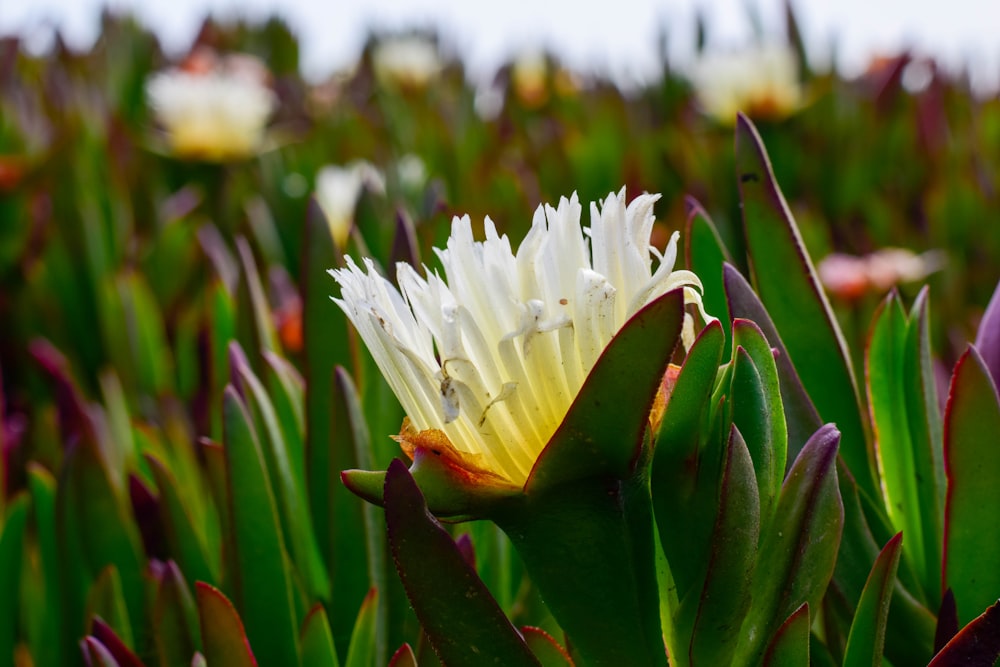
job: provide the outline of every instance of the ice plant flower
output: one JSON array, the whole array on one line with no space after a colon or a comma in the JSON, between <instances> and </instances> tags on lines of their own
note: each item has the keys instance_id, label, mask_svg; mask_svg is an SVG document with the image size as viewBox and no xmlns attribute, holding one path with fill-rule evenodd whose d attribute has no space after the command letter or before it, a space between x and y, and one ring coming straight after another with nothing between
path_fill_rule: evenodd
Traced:
<instances>
[{"instance_id":1,"label":"ice plant flower","mask_svg":"<svg viewBox=\"0 0 1000 667\"><path fill-rule=\"evenodd\" d=\"M455 218L446 248L436 250L444 274L425 269L426 277L408 264L397 264L398 290L365 259L364 269L348 258L346 268L330 271L341 287L341 298L334 299L352 321L408 416L408 425L398 439L407 453L428 442L468 470L518 488L525 483L537 458L558 428L599 356L626 321L644 306L672 289L683 288L685 300L701 309L701 284L695 273L674 269L678 236L675 232L662 253L649 245L658 195L642 194L626 206L624 189L591 206L590 229L581 227L582 208L575 194L555 207L538 206L530 230L515 252L507 235L501 235L487 216L484 241L475 241L470 217Z\"/></svg>"},{"instance_id":2,"label":"ice plant flower","mask_svg":"<svg viewBox=\"0 0 1000 667\"><path fill-rule=\"evenodd\" d=\"M385 39L377 44L373 52L373 64L376 77L384 85L397 84L404 89L422 89L439 74L442 68L442 62L436 44L428 38L412 35Z\"/></svg>"},{"instance_id":3,"label":"ice plant flower","mask_svg":"<svg viewBox=\"0 0 1000 667\"><path fill-rule=\"evenodd\" d=\"M775 44L767 44L733 52L710 54L698 61L690 73L700 107L706 114L727 125L735 124L737 111L741 111L753 118L780 119L792 114L803 105L805 97L799 79L799 70L795 54L787 47Z\"/></svg>"},{"instance_id":4,"label":"ice plant flower","mask_svg":"<svg viewBox=\"0 0 1000 667\"><path fill-rule=\"evenodd\" d=\"M845 300L857 299L867 294L882 294L898 284L921 281L944 267L944 256L940 251L932 250L919 255L907 249L899 248L884 248L864 256L856 256L838 253L829 254L816 266L821 281L830 294Z\"/></svg>"},{"instance_id":5,"label":"ice plant flower","mask_svg":"<svg viewBox=\"0 0 1000 667\"><path fill-rule=\"evenodd\" d=\"M356 205L364 187L376 192L384 192L385 188L384 178L380 171L366 161L355 161L345 167L335 166L325 166L317 173L315 197L320 208L326 217L333 240L337 247L343 249L348 240L353 221Z\"/></svg>"},{"instance_id":6,"label":"ice plant flower","mask_svg":"<svg viewBox=\"0 0 1000 667\"><path fill-rule=\"evenodd\" d=\"M153 75L146 85L147 99L159 122L166 132L171 151L178 157L217 162L247 158L260 150L267 122L276 104L276 98L267 84L267 71L260 62L248 56L230 56L224 59L201 58L196 61L197 65L170 69Z\"/></svg>"}]
</instances>

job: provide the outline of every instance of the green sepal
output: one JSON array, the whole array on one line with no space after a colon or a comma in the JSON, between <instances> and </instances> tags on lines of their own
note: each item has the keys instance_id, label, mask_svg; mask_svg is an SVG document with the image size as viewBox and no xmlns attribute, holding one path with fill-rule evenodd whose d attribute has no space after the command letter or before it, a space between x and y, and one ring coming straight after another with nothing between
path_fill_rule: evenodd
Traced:
<instances>
[{"instance_id":1,"label":"green sepal","mask_svg":"<svg viewBox=\"0 0 1000 667\"><path fill-rule=\"evenodd\" d=\"M901 552L903 533L897 533L881 551L870 573L862 594L849 634L843 662L847 665L878 665L882 661L887 620Z\"/></svg>"}]
</instances>

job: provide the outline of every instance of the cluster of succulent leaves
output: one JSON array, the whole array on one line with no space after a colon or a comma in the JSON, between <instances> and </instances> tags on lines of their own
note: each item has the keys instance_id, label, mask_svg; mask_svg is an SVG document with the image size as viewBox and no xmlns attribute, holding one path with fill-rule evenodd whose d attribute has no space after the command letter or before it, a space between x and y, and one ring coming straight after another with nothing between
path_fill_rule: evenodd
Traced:
<instances>
[{"instance_id":1,"label":"cluster of succulent leaves","mask_svg":"<svg viewBox=\"0 0 1000 667\"><path fill-rule=\"evenodd\" d=\"M1000 264L1000 238L980 231L996 195L987 175L1000 172L1000 101L974 99L965 82L936 73L925 91L911 94L900 84L907 58L857 81L805 71L816 100L794 117L758 127L773 156L773 174L755 129L740 123L734 160L731 132L696 115L689 86L665 61L662 81L625 93L603 77L578 77L575 87L549 85L547 99L529 105L509 91L497 117L484 117L457 61L425 92L380 89L366 54L353 76L311 89L298 75L297 41L281 22L224 28L206 22L201 43L259 54L271 67L281 103L268 152L242 164L202 165L178 162L158 152L142 88L148 74L167 63L153 36L130 20L105 16L100 40L84 54L57 43L49 54L35 57L14 37L0 44L0 665L188 665L483 664L490 655L505 664L662 664L661 635L674 664L878 664L958 664L972 656L989 665L995 657L1000 459L993 444L1000 429L996 390L999 316L980 327L981 349L963 352L944 391L935 385L934 348L949 362L972 333L973 305L986 303ZM608 424L602 412L575 410L581 425L621 437L627 474L579 487L613 491L625 510L625 532L609 537L593 520L607 504L560 506L523 531L566 536L577 555L612 541L632 548L633 562L591 562L584 578L570 579L550 554L524 550L541 538L508 537L490 521L443 526L432 518L388 434L399 431L401 409L333 304L327 269L343 260L307 193L320 166L361 157L386 166L409 152L422 157L432 180L415 189L389 174L386 196L363 196L349 253L415 263L446 235L450 211L491 216L517 239L534 205L577 190L585 202L620 187L664 192L661 220L687 220L687 263L705 282L706 305L721 321L704 329L681 368L658 429L645 429L649 384L625 388L635 408ZM905 310L902 297L830 308L805 250L865 251L887 245L948 249L957 265L933 280L934 318L925 291ZM608 378L623 364L659 379L676 346L677 299L649 313L663 330L656 346L634 326L619 336ZM384 510L360 502L341 483L341 470L384 470ZM580 406L601 398L596 381L581 393ZM637 599L630 612L613 602L627 593ZM521 501L543 509L552 496ZM687 201L692 192L714 215ZM511 533L515 518L496 517Z\"/></svg>"}]
</instances>

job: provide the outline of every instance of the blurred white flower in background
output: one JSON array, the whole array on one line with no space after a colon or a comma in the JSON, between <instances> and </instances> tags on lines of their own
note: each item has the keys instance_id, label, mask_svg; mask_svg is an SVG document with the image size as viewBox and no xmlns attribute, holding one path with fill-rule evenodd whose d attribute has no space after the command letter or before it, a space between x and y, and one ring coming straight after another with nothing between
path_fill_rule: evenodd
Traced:
<instances>
[{"instance_id":1,"label":"blurred white flower in background","mask_svg":"<svg viewBox=\"0 0 1000 667\"><path fill-rule=\"evenodd\" d=\"M276 105L276 97L268 85L269 72L260 60L248 55L232 55L220 58L210 51L203 50L194 52L181 66L156 73L146 83L147 99L158 121L165 131L171 152L178 157L210 161L226 161L246 158L256 154L262 146L266 124Z\"/></svg>"},{"instance_id":2,"label":"blurred white flower in background","mask_svg":"<svg viewBox=\"0 0 1000 667\"><path fill-rule=\"evenodd\" d=\"M441 72L443 65L436 43L428 38L415 35L384 38L375 46L372 55L374 71L377 79L384 85L398 85L403 88L412 89L419 89L424 87Z\"/></svg>"},{"instance_id":3,"label":"blurred white flower in background","mask_svg":"<svg viewBox=\"0 0 1000 667\"><path fill-rule=\"evenodd\" d=\"M805 101L796 54L787 46L776 44L763 44L737 51L707 53L690 70L690 78L695 90L698 102L703 111L720 122L730 125L735 123L737 111L741 111L754 119L781 119L797 111Z\"/></svg>"},{"instance_id":4,"label":"blurred white flower in background","mask_svg":"<svg viewBox=\"0 0 1000 667\"><path fill-rule=\"evenodd\" d=\"M346 246L353 223L356 205L364 188L381 193L385 192L385 182L383 174L375 167L366 161L359 160L344 166L328 165L317 172L315 196L317 203L326 217L334 243L341 249Z\"/></svg>"}]
</instances>

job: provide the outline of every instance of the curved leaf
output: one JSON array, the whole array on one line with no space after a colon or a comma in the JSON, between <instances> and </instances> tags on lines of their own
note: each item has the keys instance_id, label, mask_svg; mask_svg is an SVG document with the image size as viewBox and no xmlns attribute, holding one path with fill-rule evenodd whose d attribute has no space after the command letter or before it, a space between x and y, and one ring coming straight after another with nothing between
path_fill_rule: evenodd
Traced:
<instances>
[{"instance_id":1,"label":"curved leaf","mask_svg":"<svg viewBox=\"0 0 1000 667\"><path fill-rule=\"evenodd\" d=\"M736 131L736 158L750 271L756 290L778 329L805 387L824 420L836 423L843 434L844 447L841 453L862 488L873 495L877 490L873 462L868 447L867 425L862 417L860 396L847 347L794 220L774 177L770 162L758 133L747 117L739 113Z\"/></svg>"},{"instance_id":2,"label":"curved leaf","mask_svg":"<svg viewBox=\"0 0 1000 667\"><path fill-rule=\"evenodd\" d=\"M388 663L388 667L418 667L416 656L409 644L403 644L393 655Z\"/></svg>"},{"instance_id":3,"label":"curved leaf","mask_svg":"<svg viewBox=\"0 0 1000 667\"><path fill-rule=\"evenodd\" d=\"M308 613L304 621L300 636L302 651L302 664L311 667L339 667L339 662L330 629L326 612L321 604L315 604Z\"/></svg>"},{"instance_id":4,"label":"curved leaf","mask_svg":"<svg viewBox=\"0 0 1000 667\"><path fill-rule=\"evenodd\" d=\"M627 477L635 463L653 400L669 361L679 339L683 320L683 292L679 289L668 292L645 306L626 323L599 357L560 425L540 455L525 485L526 492L593 475L613 475L621 479Z\"/></svg>"},{"instance_id":5,"label":"curved leaf","mask_svg":"<svg viewBox=\"0 0 1000 667\"><path fill-rule=\"evenodd\" d=\"M996 508L1000 506L1000 449L997 445L997 436L1000 432L1000 406L995 386L982 358L974 347L970 347L958 361L952 378L945 418L944 435L945 465L948 482L945 521L944 566L944 585L953 591L960 624L966 624L1000 597L1000 569L996 565L1000 560L1000 527L995 520Z\"/></svg>"},{"instance_id":6,"label":"curved leaf","mask_svg":"<svg viewBox=\"0 0 1000 667\"><path fill-rule=\"evenodd\" d=\"M558 644L553 637L540 628L527 626L521 629L521 633L528 647L539 661L542 667L573 667L574 663L565 649Z\"/></svg>"},{"instance_id":7,"label":"curved leaf","mask_svg":"<svg viewBox=\"0 0 1000 667\"><path fill-rule=\"evenodd\" d=\"M0 664L4 667L12 667L17 639L17 628L13 620L19 618L20 584L22 573L22 556L25 552L24 536L29 503L27 495L19 494L6 508L6 515L0 527L0 618L8 619L0 624Z\"/></svg>"},{"instance_id":8,"label":"curved leaf","mask_svg":"<svg viewBox=\"0 0 1000 667\"><path fill-rule=\"evenodd\" d=\"M833 425L825 425L808 441L793 464L782 488L773 520L762 538L752 586L753 605L743 626L739 657L744 662L756 662L764 653L765 643L786 618L804 602L808 602L811 608L817 607L833 573L843 528L844 514L838 484L835 464L840 434Z\"/></svg>"},{"instance_id":9,"label":"curved leaf","mask_svg":"<svg viewBox=\"0 0 1000 667\"><path fill-rule=\"evenodd\" d=\"M754 466L749 450L738 428L734 425L731 430L719 486L719 510L712 537L712 547L693 630L690 649L690 665L721 665L730 664L737 647L740 627L750 605L750 578L756 558L761 516Z\"/></svg>"},{"instance_id":10,"label":"curved leaf","mask_svg":"<svg viewBox=\"0 0 1000 667\"><path fill-rule=\"evenodd\" d=\"M862 594L850 631L845 652L844 665L872 665L876 667L881 664L882 660L887 619L889 612L896 572L900 560L903 533L897 533L886 545L881 552L872 569Z\"/></svg>"},{"instance_id":11,"label":"curved leaf","mask_svg":"<svg viewBox=\"0 0 1000 667\"><path fill-rule=\"evenodd\" d=\"M697 275L702 282L703 290L703 301L706 312L718 318L726 332L726 344L723 349L728 351L731 338L729 326L731 321L723 283L723 265L731 260L714 224L700 203L689 197L685 202L688 209L688 215L684 237L686 266Z\"/></svg>"},{"instance_id":12,"label":"curved leaf","mask_svg":"<svg viewBox=\"0 0 1000 667\"><path fill-rule=\"evenodd\" d=\"M928 667L992 667L1000 657L1000 602L996 602L985 610L982 614L971 621L950 640L928 665Z\"/></svg>"},{"instance_id":13,"label":"curved leaf","mask_svg":"<svg viewBox=\"0 0 1000 667\"><path fill-rule=\"evenodd\" d=\"M772 349L779 380L779 384L787 433L786 467L796 457L804 444L822 425L822 421L802 383L778 332L760 299L743 276L731 265L727 264L723 267L724 283L730 312L733 319L739 318L754 322L760 329Z\"/></svg>"},{"instance_id":14,"label":"curved leaf","mask_svg":"<svg viewBox=\"0 0 1000 667\"><path fill-rule=\"evenodd\" d=\"M160 666L186 665L190 663L192 657L202 646L198 613L195 600L182 574L173 561L168 561L158 574L158 585L152 613L152 620L155 630L153 637Z\"/></svg>"},{"instance_id":15,"label":"curved leaf","mask_svg":"<svg viewBox=\"0 0 1000 667\"><path fill-rule=\"evenodd\" d=\"M204 582L197 582L196 593L206 662L213 667L257 667L257 662L252 651L239 615L233 605L219 590Z\"/></svg>"},{"instance_id":16,"label":"curved leaf","mask_svg":"<svg viewBox=\"0 0 1000 667\"><path fill-rule=\"evenodd\" d=\"M404 463L397 460L391 463L385 477L385 510L391 551L399 574L411 603L436 653L445 664L483 664L488 661L510 666L539 664L448 534L428 512L422 495Z\"/></svg>"},{"instance_id":17,"label":"curved leaf","mask_svg":"<svg viewBox=\"0 0 1000 667\"><path fill-rule=\"evenodd\" d=\"M114 631L109 625L99 618L95 617L92 624L91 634L105 647L121 667L145 667L138 657Z\"/></svg>"},{"instance_id":18,"label":"curved leaf","mask_svg":"<svg viewBox=\"0 0 1000 667\"><path fill-rule=\"evenodd\" d=\"M375 662L376 648L376 638L378 619L378 590L373 588L369 590L360 608L352 631L345 663L345 667L369 667Z\"/></svg>"},{"instance_id":19,"label":"curved leaf","mask_svg":"<svg viewBox=\"0 0 1000 667\"><path fill-rule=\"evenodd\" d=\"M772 638L764 655L763 662L764 667L801 667L809 665L810 659L810 617L808 603L803 603L796 611L792 613L778 629Z\"/></svg>"},{"instance_id":20,"label":"curved leaf","mask_svg":"<svg viewBox=\"0 0 1000 667\"><path fill-rule=\"evenodd\" d=\"M248 414L235 390L230 386L225 389L223 411L224 417L225 455L235 568L233 586L242 617L256 653L265 664L293 666L299 664L297 633L288 559L283 547L284 542L262 452Z\"/></svg>"}]
</instances>

